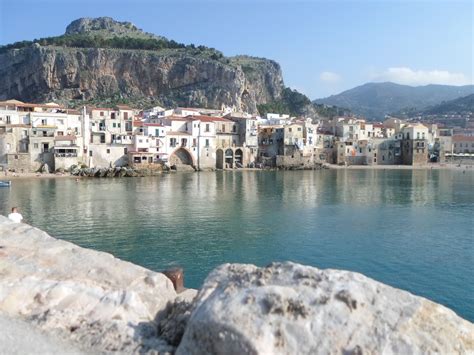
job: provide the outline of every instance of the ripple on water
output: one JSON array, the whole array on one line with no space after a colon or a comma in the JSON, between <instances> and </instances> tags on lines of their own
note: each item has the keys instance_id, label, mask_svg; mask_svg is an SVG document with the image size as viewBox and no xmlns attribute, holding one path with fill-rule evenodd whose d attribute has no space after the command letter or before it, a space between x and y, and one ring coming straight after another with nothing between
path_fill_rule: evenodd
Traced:
<instances>
[{"instance_id":1,"label":"ripple on water","mask_svg":"<svg viewBox=\"0 0 474 355\"><path fill-rule=\"evenodd\" d=\"M240 262L264 265L276 260L290 260L323 268L327 267L354 270L391 285L405 289L447 305L467 319L474 320L474 279L472 268L474 261L474 229L472 216L474 211L474 173L461 173L452 171L366 170L314 171L310 172L228 172L184 174L138 179L87 179L76 183L73 179L16 180L11 189L0 189L0 207L4 214L13 205L19 205L27 221L55 235L83 246L109 252L119 257L155 270L179 265L185 268L186 285L197 288L211 269L224 262Z\"/></svg>"}]
</instances>

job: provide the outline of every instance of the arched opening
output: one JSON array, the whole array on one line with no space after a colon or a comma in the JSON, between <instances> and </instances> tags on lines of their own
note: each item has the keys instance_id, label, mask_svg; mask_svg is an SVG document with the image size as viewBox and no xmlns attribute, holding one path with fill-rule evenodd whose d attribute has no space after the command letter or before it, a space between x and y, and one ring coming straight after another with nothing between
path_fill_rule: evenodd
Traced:
<instances>
[{"instance_id":1,"label":"arched opening","mask_svg":"<svg viewBox=\"0 0 474 355\"><path fill-rule=\"evenodd\" d=\"M241 168L243 167L243 153L241 149L237 149L235 152L235 158L234 160L236 167Z\"/></svg>"},{"instance_id":2,"label":"arched opening","mask_svg":"<svg viewBox=\"0 0 474 355\"><path fill-rule=\"evenodd\" d=\"M193 160L191 155L187 150L183 148L178 148L170 157L169 162L170 166L174 166L187 165L192 166L193 164Z\"/></svg>"},{"instance_id":3,"label":"arched opening","mask_svg":"<svg viewBox=\"0 0 474 355\"><path fill-rule=\"evenodd\" d=\"M218 149L216 152L216 168L219 169L223 169L224 165L224 153L222 149Z\"/></svg>"},{"instance_id":4,"label":"arched opening","mask_svg":"<svg viewBox=\"0 0 474 355\"><path fill-rule=\"evenodd\" d=\"M231 150L230 148L225 151L225 164L226 168L233 168L234 159L234 155L232 149Z\"/></svg>"}]
</instances>

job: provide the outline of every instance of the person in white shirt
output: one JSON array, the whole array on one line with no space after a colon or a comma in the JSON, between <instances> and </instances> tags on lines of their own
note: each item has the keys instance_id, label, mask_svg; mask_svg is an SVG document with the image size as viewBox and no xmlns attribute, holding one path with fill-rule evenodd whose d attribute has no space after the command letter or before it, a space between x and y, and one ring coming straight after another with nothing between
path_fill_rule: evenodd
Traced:
<instances>
[{"instance_id":1,"label":"person in white shirt","mask_svg":"<svg viewBox=\"0 0 474 355\"><path fill-rule=\"evenodd\" d=\"M9 213L8 218L14 222L19 223L21 223L23 219L23 216L18 212L18 208L17 207L13 207L10 214Z\"/></svg>"}]
</instances>

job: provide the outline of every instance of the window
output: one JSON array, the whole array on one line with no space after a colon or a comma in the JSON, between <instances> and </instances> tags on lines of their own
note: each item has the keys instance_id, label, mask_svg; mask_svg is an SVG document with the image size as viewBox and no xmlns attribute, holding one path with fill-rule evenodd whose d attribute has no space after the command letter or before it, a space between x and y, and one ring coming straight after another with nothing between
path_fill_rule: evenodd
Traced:
<instances>
[{"instance_id":1,"label":"window","mask_svg":"<svg viewBox=\"0 0 474 355\"><path fill-rule=\"evenodd\" d=\"M205 128L205 132L210 132L210 124L206 124Z\"/></svg>"},{"instance_id":2,"label":"window","mask_svg":"<svg viewBox=\"0 0 474 355\"><path fill-rule=\"evenodd\" d=\"M205 147L209 147L209 139L206 139L205 142Z\"/></svg>"},{"instance_id":3,"label":"window","mask_svg":"<svg viewBox=\"0 0 474 355\"><path fill-rule=\"evenodd\" d=\"M288 129L290 133L291 131L292 133L292 128L291 127Z\"/></svg>"},{"instance_id":4,"label":"window","mask_svg":"<svg viewBox=\"0 0 474 355\"><path fill-rule=\"evenodd\" d=\"M117 125L119 129L121 127L121 123L119 123Z\"/></svg>"},{"instance_id":5,"label":"window","mask_svg":"<svg viewBox=\"0 0 474 355\"><path fill-rule=\"evenodd\" d=\"M105 150L107 151L107 154L110 154L110 149Z\"/></svg>"},{"instance_id":6,"label":"window","mask_svg":"<svg viewBox=\"0 0 474 355\"><path fill-rule=\"evenodd\" d=\"M38 143L34 143L34 145L33 145L35 149L38 149L39 148Z\"/></svg>"},{"instance_id":7,"label":"window","mask_svg":"<svg viewBox=\"0 0 474 355\"><path fill-rule=\"evenodd\" d=\"M195 147L197 143L196 138L193 138L193 147Z\"/></svg>"},{"instance_id":8,"label":"window","mask_svg":"<svg viewBox=\"0 0 474 355\"><path fill-rule=\"evenodd\" d=\"M301 127L297 127L299 128L296 130L301 131Z\"/></svg>"},{"instance_id":9,"label":"window","mask_svg":"<svg viewBox=\"0 0 474 355\"><path fill-rule=\"evenodd\" d=\"M101 111L100 114L100 116L104 116L104 112Z\"/></svg>"},{"instance_id":10,"label":"window","mask_svg":"<svg viewBox=\"0 0 474 355\"><path fill-rule=\"evenodd\" d=\"M175 147L177 143L176 138L170 138L170 147Z\"/></svg>"},{"instance_id":11,"label":"window","mask_svg":"<svg viewBox=\"0 0 474 355\"><path fill-rule=\"evenodd\" d=\"M101 134L103 135L100 135L100 143L105 143L105 135Z\"/></svg>"},{"instance_id":12,"label":"window","mask_svg":"<svg viewBox=\"0 0 474 355\"><path fill-rule=\"evenodd\" d=\"M181 141L181 146L186 146L187 144L187 139L186 138L182 138Z\"/></svg>"},{"instance_id":13,"label":"window","mask_svg":"<svg viewBox=\"0 0 474 355\"><path fill-rule=\"evenodd\" d=\"M116 116L115 112L112 112L111 115L111 119L115 119L116 117Z\"/></svg>"},{"instance_id":14,"label":"window","mask_svg":"<svg viewBox=\"0 0 474 355\"><path fill-rule=\"evenodd\" d=\"M232 131L235 132L236 132L236 128L235 124L232 128Z\"/></svg>"},{"instance_id":15,"label":"window","mask_svg":"<svg viewBox=\"0 0 474 355\"><path fill-rule=\"evenodd\" d=\"M9 124L11 123L11 118L8 114L8 116L6 116L6 123Z\"/></svg>"},{"instance_id":16,"label":"window","mask_svg":"<svg viewBox=\"0 0 474 355\"><path fill-rule=\"evenodd\" d=\"M93 126L94 128L95 124L94 121L93 123L92 121L91 126Z\"/></svg>"},{"instance_id":17,"label":"window","mask_svg":"<svg viewBox=\"0 0 474 355\"><path fill-rule=\"evenodd\" d=\"M128 152L128 150L125 146L124 150L124 154L127 154Z\"/></svg>"},{"instance_id":18,"label":"window","mask_svg":"<svg viewBox=\"0 0 474 355\"><path fill-rule=\"evenodd\" d=\"M116 128L116 123L113 123L113 128Z\"/></svg>"},{"instance_id":19,"label":"window","mask_svg":"<svg viewBox=\"0 0 474 355\"><path fill-rule=\"evenodd\" d=\"M124 112L124 119L127 120L128 118L128 112Z\"/></svg>"},{"instance_id":20,"label":"window","mask_svg":"<svg viewBox=\"0 0 474 355\"><path fill-rule=\"evenodd\" d=\"M420 132L417 132L417 139L420 139Z\"/></svg>"},{"instance_id":21,"label":"window","mask_svg":"<svg viewBox=\"0 0 474 355\"><path fill-rule=\"evenodd\" d=\"M41 121L41 125L47 125L47 120L46 119L42 119Z\"/></svg>"},{"instance_id":22,"label":"window","mask_svg":"<svg viewBox=\"0 0 474 355\"><path fill-rule=\"evenodd\" d=\"M225 130L225 126L226 125L222 124L222 132L223 132L227 131Z\"/></svg>"}]
</instances>

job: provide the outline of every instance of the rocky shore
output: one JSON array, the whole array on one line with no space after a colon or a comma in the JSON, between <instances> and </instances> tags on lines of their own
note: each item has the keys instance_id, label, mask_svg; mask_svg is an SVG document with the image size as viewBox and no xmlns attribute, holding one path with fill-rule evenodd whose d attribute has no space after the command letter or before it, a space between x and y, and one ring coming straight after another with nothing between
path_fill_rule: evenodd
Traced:
<instances>
[{"instance_id":1,"label":"rocky shore","mask_svg":"<svg viewBox=\"0 0 474 355\"><path fill-rule=\"evenodd\" d=\"M324 270L292 263L277 263L261 268L252 265L226 264L217 268L208 276L199 292L192 290L177 293L169 279L164 275L118 259L109 254L82 248L71 243L53 238L44 232L25 224L16 224L0 215L0 334L0 353L33 353L39 351L53 353L106 353L249 354L310 354L420 354L424 353L461 354L474 353L474 325L443 306L375 281L357 273L338 270Z\"/></svg>"}]
</instances>

